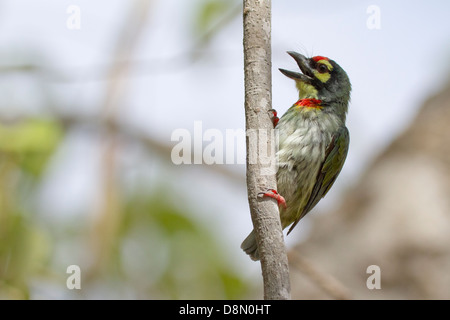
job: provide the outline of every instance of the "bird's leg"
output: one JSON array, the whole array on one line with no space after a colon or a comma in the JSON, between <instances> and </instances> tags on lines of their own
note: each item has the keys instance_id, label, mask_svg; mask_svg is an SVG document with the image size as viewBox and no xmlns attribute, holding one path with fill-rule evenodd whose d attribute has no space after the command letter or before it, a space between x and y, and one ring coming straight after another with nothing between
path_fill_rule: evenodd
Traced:
<instances>
[{"instance_id":1,"label":"bird's leg","mask_svg":"<svg viewBox=\"0 0 450 320\"><path fill-rule=\"evenodd\" d=\"M275 128L279 121L279 118L277 116L277 111L274 109L270 109L269 111L271 114L271 118L274 128Z\"/></svg>"},{"instance_id":2,"label":"bird's leg","mask_svg":"<svg viewBox=\"0 0 450 320\"><path fill-rule=\"evenodd\" d=\"M263 197L268 197L272 198L276 200L278 204L278 206L282 206L285 210L287 207L286 202L283 196L282 196L274 189L268 189L267 192L261 192L257 195Z\"/></svg>"}]
</instances>

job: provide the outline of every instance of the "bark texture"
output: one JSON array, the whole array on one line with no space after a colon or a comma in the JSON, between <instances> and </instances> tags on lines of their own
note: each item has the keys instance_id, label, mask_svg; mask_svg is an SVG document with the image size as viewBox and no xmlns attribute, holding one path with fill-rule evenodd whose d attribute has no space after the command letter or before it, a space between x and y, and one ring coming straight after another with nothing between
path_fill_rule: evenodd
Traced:
<instances>
[{"instance_id":1,"label":"bark texture","mask_svg":"<svg viewBox=\"0 0 450 320\"><path fill-rule=\"evenodd\" d=\"M271 188L276 189L276 175L274 147L275 143L275 135L273 135L273 125L270 118L271 101L272 96L271 85L271 0L244 0L243 16L244 26L244 61L245 83L245 107L247 138L247 185L249 204L259 250L264 286L264 299L290 299L290 287L288 261L280 221L278 209L276 201L258 198L258 193Z\"/></svg>"}]
</instances>

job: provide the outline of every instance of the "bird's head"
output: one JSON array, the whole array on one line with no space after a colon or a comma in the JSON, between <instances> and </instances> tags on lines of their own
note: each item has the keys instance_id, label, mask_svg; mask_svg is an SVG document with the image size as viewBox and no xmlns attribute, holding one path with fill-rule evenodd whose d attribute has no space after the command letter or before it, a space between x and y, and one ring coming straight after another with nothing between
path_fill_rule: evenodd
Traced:
<instances>
[{"instance_id":1,"label":"bird's head","mask_svg":"<svg viewBox=\"0 0 450 320\"><path fill-rule=\"evenodd\" d=\"M347 106L350 97L351 85L348 77L345 71L334 61L322 56L316 56L308 58L296 52L290 51L286 52L295 59L302 73L290 71L283 69L278 69L286 76L296 81L296 86L299 91L299 99L318 99L326 103L338 102L341 105Z\"/></svg>"}]
</instances>

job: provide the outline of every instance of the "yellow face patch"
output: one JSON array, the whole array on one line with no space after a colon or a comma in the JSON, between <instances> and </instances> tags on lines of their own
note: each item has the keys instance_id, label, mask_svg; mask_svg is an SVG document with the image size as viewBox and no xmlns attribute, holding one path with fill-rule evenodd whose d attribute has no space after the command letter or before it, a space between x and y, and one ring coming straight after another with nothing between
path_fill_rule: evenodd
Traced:
<instances>
[{"instance_id":1,"label":"yellow face patch","mask_svg":"<svg viewBox=\"0 0 450 320\"><path fill-rule=\"evenodd\" d=\"M318 63L316 64L321 65L319 64L327 66L328 72L322 73L316 70L313 70L313 72L314 76L322 82L325 83L329 80L331 76L330 73L333 69L333 67L329 61L325 59L322 59L316 62Z\"/></svg>"},{"instance_id":2,"label":"yellow face patch","mask_svg":"<svg viewBox=\"0 0 450 320\"><path fill-rule=\"evenodd\" d=\"M318 99L318 92L316 88L313 85L305 83L301 81L296 81L296 86L299 91L299 98L302 99L310 98L314 99Z\"/></svg>"},{"instance_id":3,"label":"yellow face patch","mask_svg":"<svg viewBox=\"0 0 450 320\"><path fill-rule=\"evenodd\" d=\"M329 61L325 59L322 59L316 62L319 64L323 64L326 65L329 71L331 72L333 69L333 67Z\"/></svg>"}]
</instances>

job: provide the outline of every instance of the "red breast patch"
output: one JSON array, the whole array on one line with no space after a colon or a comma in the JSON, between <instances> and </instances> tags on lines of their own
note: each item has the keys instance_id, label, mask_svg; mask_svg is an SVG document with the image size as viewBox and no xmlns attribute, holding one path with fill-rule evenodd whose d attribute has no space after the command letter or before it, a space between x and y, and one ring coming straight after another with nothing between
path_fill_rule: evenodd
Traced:
<instances>
[{"instance_id":1,"label":"red breast patch","mask_svg":"<svg viewBox=\"0 0 450 320\"><path fill-rule=\"evenodd\" d=\"M316 99L309 98L305 99L301 99L296 102L295 105L299 107L312 108L322 108L321 104L322 100Z\"/></svg>"}]
</instances>

